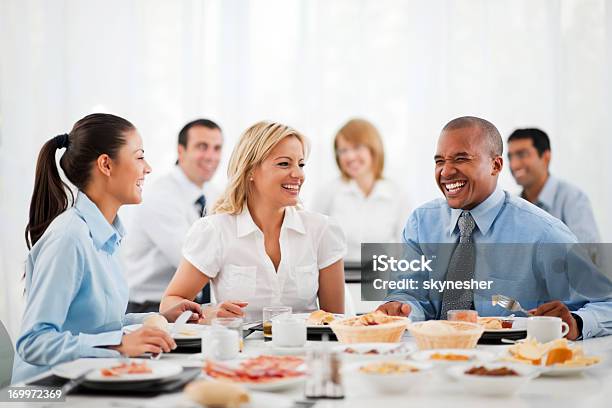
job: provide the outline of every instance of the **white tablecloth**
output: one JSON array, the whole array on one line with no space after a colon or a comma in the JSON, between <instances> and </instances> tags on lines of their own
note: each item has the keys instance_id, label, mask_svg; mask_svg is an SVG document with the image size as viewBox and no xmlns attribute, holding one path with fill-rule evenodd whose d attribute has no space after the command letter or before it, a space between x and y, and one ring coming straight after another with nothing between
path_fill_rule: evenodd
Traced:
<instances>
[{"instance_id":1,"label":"white tablecloth","mask_svg":"<svg viewBox=\"0 0 612 408\"><path fill-rule=\"evenodd\" d=\"M532 381L512 397L487 397L471 395L464 390L461 385L445 376L443 370L437 370L426 384L405 394L395 395L382 395L349 377L345 377L346 398L341 400L321 400L316 404L316 408L331 407L329 408L416 407L420 408L451 407L461 408L494 407L585 407L612 407L612 336L578 342L584 347L586 354L602 356L604 360L599 366L577 376L567 377L539 377ZM14 408L21 406L75 407L142 408L167 408L171 407L196 408L180 392L152 398L120 398L114 397L68 396L65 403L29 404L10 403L6 406ZM258 408L291 407L294 400L304 400L302 386L289 390L272 393L254 393L254 406ZM270 352L270 344L263 342L261 333L255 333L245 340L245 354L253 356ZM185 366L198 366L202 363L196 356L187 354L171 354L161 356L165 360L178 362ZM477 347L501 353L506 346L490 345ZM404 341L412 343L412 337L405 337Z\"/></svg>"}]
</instances>

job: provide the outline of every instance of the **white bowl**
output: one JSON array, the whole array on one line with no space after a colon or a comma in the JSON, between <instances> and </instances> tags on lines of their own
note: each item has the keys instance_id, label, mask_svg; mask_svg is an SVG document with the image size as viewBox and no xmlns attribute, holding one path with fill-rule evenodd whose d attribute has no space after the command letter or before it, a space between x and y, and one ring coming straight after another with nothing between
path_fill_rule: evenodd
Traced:
<instances>
[{"instance_id":1,"label":"white bowl","mask_svg":"<svg viewBox=\"0 0 612 408\"><path fill-rule=\"evenodd\" d=\"M414 345L406 343L356 343L354 344L344 344L334 347L334 350L337 351L346 362L357 361L392 360L398 360L407 358L415 349ZM351 349L355 351L354 353L350 353L346 352L347 349ZM374 353L368 354L371 351L375 351Z\"/></svg>"},{"instance_id":2,"label":"white bowl","mask_svg":"<svg viewBox=\"0 0 612 408\"><path fill-rule=\"evenodd\" d=\"M463 384L465 389L469 393L490 396L507 396L515 393L531 380L539 375L539 370L533 367L517 364L502 363L488 364L490 363L480 364L476 363L467 365L458 365L448 368L447 372L449 376L455 379ZM465 371L475 366L483 366L488 369L504 367L510 368L517 372L519 376L482 376L466 374Z\"/></svg>"},{"instance_id":3,"label":"white bowl","mask_svg":"<svg viewBox=\"0 0 612 408\"><path fill-rule=\"evenodd\" d=\"M432 349L428 350L422 350L414 353L410 356L414 361L425 362L430 362L436 366L448 366L460 364L468 364L472 365L485 362L493 362L498 357L493 353L485 350L471 349ZM468 356L469 360L459 360L455 361L449 360L432 360L431 356L436 353L443 354L451 354Z\"/></svg>"},{"instance_id":4,"label":"white bowl","mask_svg":"<svg viewBox=\"0 0 612 408\"><path fill-rule=\"evenodd\" d=\"M394 374L385 374L367 373L360 370L361 367L374 363L375 362L368 363L362 362L351 366L352 375L358 377L377 391L383 393L404 393L415 387L419 387L429 376L432 365L427 363L417 362L403 360L397 361L396 359L396 363L406 364L419 369L419 371Z\"/></svg>"}]
</instances>

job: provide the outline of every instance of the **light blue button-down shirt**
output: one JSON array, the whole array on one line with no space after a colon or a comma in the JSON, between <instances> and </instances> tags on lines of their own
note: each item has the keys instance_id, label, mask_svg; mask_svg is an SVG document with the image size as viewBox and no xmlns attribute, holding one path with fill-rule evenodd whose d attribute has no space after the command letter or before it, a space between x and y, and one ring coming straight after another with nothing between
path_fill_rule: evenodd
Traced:
<instances>
[{"instance_id":1,"label":"light blue button-down shirt","mask_svg":"<svg viewBox=\"0 0 612 408\"><path fill-rule=\"evenodd\" d=\"M117 251L121 240L125 233L118 216L112 225L108 223L99 209L84 193L79 192L74 206L57 217L30 251L26 263L25 286L26 306L23 317L21 332L16 344L16 354L13 373L13 382L19 382L45 371L56 364L84 357L118 357L119 352L99 346L119 345L121 341L123 325L141 322L146 314L135 314L125 315L128 299L128 287L121 270Z\"/></svg>"},{"instance_id":2,"label":"light blue button-down shirt","mask_svg":"<svg viewBox=\"0 0 612 408\"><path fill-rule=\"evenodd\" d=\"M592 209L590 202L586 194L576 187L551 175L550 174L535 204L557 218L564 222L576 236L579 242L584 243L597 243L601 241L599 232Z\"/></svg>"},{"instance_id":3,"label":"light blue button-down shirt","mask_svg":"<svg viewBox=\"0 0 612 408\"><path fill-rule=\"evenodd\" d=\"M491 304L491 295L502 294L516 298L524 308L529 309L551 300L562 300L571 310L583 319L583 338L612 334L612 284L609 277L595 268L588 257L575 256L569 249L576 239L567 226L541 209L500 189L496 189L485 201L470 211L476 225L473 236L477 252L474 279L482 281L491 280L493 284L490 289L474 289L474 306L481 316L496 316L510 314L505 309ZM431 244L449 244L446 248L452 248L459 238L457 222L462 210L450 208L445 199L437 199L418 208L411 214L403 232L403 239L410 253L431 255L433 250L440 252L440 246ZM390 292L385 300L406 302L412 305L411 319L418 320L439 318L441 302L434 292L395 290ZM446 268L440 268L418 279L445 280ZM559 266L558 259L567 258L571 268Z\"/></svg>"}]
</instances>

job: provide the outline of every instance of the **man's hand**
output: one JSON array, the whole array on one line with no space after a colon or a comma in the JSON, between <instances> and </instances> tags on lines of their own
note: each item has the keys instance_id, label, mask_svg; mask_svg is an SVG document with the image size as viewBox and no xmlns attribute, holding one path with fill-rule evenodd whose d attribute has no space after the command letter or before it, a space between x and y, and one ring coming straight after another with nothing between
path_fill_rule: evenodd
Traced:
<instances>
[{"instance_id":1,"label":"man's hand","mask_svg":"<svg viewBox=\"0 0 612 408\"><path fill-rule=\"evenodd\" d=\"M192 311L192 314L188 321L191 322L198 322L201 316L201 308L199 304L188 300L184 300L161 312L162 315L170 322L174 322L179 317L181 313L188 310Z\"/></svg>"},{"instance_id":2,"label":"man's hand","mask_svg":"<svg viewBox=\"0 0 612 408\"><path fill-rule=\"evenodd\" d=\"M379 306L376 311L381 311L386 314L390 316L401 316L405 317L409 315L411 311L411 307L409 304L403 303L396 301L392 301Z\"/></svg>"},{"instance_id":3,"label":"man's hand","mask_svg":"<svg viewBox=\"0 0 612 408\"><path fill-rule=\"evenodd\" d=\"M550 316L559 317L569 325L569 331L566 337L570 340L576 340L580 335L578 329L578 325L575 318L573 316L570 311L564 303L560 301L551 301L541 305L536 309L529 310L529 312L536 316Z\"/></svg>"}]
</instances>

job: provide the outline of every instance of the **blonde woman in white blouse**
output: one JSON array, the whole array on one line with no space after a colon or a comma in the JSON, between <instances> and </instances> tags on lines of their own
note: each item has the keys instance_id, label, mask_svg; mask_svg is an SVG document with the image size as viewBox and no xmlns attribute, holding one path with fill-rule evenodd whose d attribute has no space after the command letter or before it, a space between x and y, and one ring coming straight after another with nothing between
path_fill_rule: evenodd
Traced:
<instances>
[{"instance_id":1,"label":"blonde woman in white blouse","mask_svg":"<svg viewBox=\"0 0 612 408\"><path fill-rule=\"evenodd\" d=\"M384 161L384 153L382 141L378 131L371 123L363 119L351 119L337 132L334 142L335 157L341 176L323 187L317 193L310 209L328 215L337 220L346 235L348 250L345 260L355 262L360 262L361 243L374 243L401 242L401 232L410 213L407 197L403 188L390 180L383 177Z\"/></svg>"},{"instance_id":2,"label":"blonde woman in white blouse","mask_svg":"<svg viewBox=\"0 0 612 408\"><path fill-rule=\"evenodd\" d=\"M213 209L213 214L197 221L190 229L183 250L183 259L165 293L160 307L185 299L193 299L203 286L210 280L217 305L208 305L203 311L205 323L215 316L243 316L247 313L247 319L261 318L261 308L271 305L290 305L294 311L310 311L319 308L336 313L344 313L344 281L343 260L346 250L344 235L341 229L326 216L299 209L299 193L305 179L303 168L307 152L307 141L298 131L279 123L261 122L252 126L243 133L231 156L228 171L228 188Z\"/></svg>"}]
</instances>

